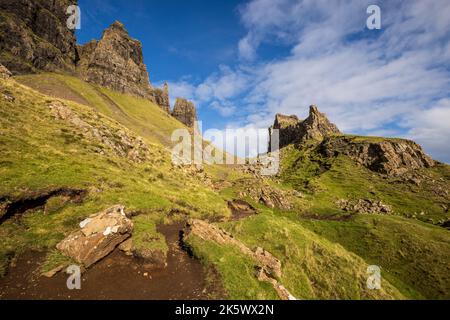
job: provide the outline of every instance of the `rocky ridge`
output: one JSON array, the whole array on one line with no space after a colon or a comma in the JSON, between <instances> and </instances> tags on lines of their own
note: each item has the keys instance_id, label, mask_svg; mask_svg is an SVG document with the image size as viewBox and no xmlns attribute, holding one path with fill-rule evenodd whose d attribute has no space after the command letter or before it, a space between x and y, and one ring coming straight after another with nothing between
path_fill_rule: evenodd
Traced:
<instances>
[{"instance_id":1,"label":"rocky ridge","mask_svg":"<svg viewBox=\"0 0 450 320\"><path fill-rule=\"evenodd\" d=\"M377 173L395 176L401 175L413 170L433 167L435 163L432 158L428 156L418 144L412 141L401 139L395 139L351 136L342 134L337 127L328 120L325 114L321 113L316 106L311 106L309 116L306 120L301 121L295 116L285 116L278 114L276 116L274 125L269 129L271 141L273 138L273 130L278 128L279 132L280 149L292 144L301 144L307 141L313 141L318 143L318 150L321 155L327 158L334 158L341 154L347 156L357 163Z\"/></svg>"},{"instance_id":2,"label":"rocky ridge","mask_svg":"<svg viewBox=\"0 0 450 320\"><path fill-rule=\"evenodd\" d=\"M307 140L315 140L320 141L329 136L342 134L337 127L329 121L325 114L319 112L318 108L315 105L310 107L309 117L303 121L298 119L296 115L288 116L277 114L273 126L269 128L269 135L270 139L269 146L269 151L277 151L272 149L272 142L274 138L274 130L279 130L279 147L282 148L294 143L301 143Z\"/></svg>"},{"instance_id":3,"label":"rocky ridge","mask_svg":"<svg viewBox=\"0 0 450 320\"><path fill-rule=\"evenodd\" d=\"M77 5L77 0L44 0L40 1L26 0L1 0L0 5L0 62L14 74L21 74L34 73L39 71L66 72L78 76L84 80L113 90L147 99L158 105L170 115L169 86L164 84L162 89L153 87L144 61L141 42L130 37L123 24L117 21L105 30L100 40L93 40L83 45L77 45L74 31L67 27L68 14L66 9L71 5ZM191 127L196 114L195 106L184 103L173 111L174 115L184 123Z\"/></svg>"},{"instance_id":4,"label":"rocky ridge","mask_svg":"<svg viewBox=\"0 0 450 320\"><path fill-rule=\"evenodd\" d=\"M394 176L402 175L409 171L422 168L428 168L433 167L435 163L423 150L418 144L412 141L402 139L362 138L346 136L326 138L318 149L325 157L334 157L342 154L347 156L357 163L373 171L383 174Z\"/></svg>"}]
</instances>

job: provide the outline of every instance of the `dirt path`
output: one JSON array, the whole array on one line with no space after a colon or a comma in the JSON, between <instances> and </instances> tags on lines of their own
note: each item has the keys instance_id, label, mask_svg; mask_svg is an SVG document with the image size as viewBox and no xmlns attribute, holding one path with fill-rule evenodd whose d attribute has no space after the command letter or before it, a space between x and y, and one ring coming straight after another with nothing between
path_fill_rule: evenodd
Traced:
<instances>
[{"instance_id":1,"label":"dirt path","mask_svg":"<svg viewBox=\"0 0 450 320\"><path fill-rule=\"evenodd\" d=\"M38 269L45 256L41 253L30 252L20 257L15 266L11 268L7 276L0 280L0 299L67 300L73 299L81 300L189 300L208 299L215 291L206 281L206 272L201 263L192 258L179 247L179 232L181 228L180 224L168 226L159 227L159 231L165 235L169 246L168 265L165 269L153 270L142 261L128 256L117 250L95 265L82 275L81 290L68 290L66 286L68 275L61 273L50 279L39 276Z\"/></svg>"}]
</instances>

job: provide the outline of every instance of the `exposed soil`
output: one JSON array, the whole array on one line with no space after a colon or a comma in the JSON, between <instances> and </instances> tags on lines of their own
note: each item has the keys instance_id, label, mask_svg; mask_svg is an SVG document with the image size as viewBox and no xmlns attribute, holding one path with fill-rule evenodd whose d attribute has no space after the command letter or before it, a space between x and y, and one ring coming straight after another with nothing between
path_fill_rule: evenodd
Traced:
<instances>
[{"instance_id":1,"label":"exposed soil","mask_svg":"<svg viewBox=\"0 0 450 320\"><path fill-rule=\"evenodd\" d=\"M57 98L62 99L68 100L85 105L89 105L85 98L84 98L74 91L69 87L56 79L48 78L43 81L37 81L33 78L16 78L17 81L29 87L46 95Z\"/></svg>"},{"instance_id":2,"label":"exposed soil","mask_svg":"<svg viewBox=\"0 0 450 320\"><path fill-rule=\"evenodd\" d=\"M78 300L201 300L216 297L221 292L211 283L211 272L207 272L200 262L190 257L188 253L182 250L180 244L180 234L183 224L176 224L168 226L159 226L159 231L165 235L169 246L167 268L156 270L141 260L127 256L118 249L85 272L82 276L81 290L68 290L66 284L68 276L64 273L60 273L49 279L39 275L39 267L45 258L45 254L33 252L29 252L21 256L15 264L15 267L11 267L6 277L0 279L0 299L67 300L73 299Z\"/></svg>"},{"instance_id":3,"label":"exposed soil","mask_svg":"<svg viewBox=\"0 0 450 320\"><path fill-rule=\"evenodd\" d=\"M87 193L85 190L79 190L73 189L62 188L58 189L45 192L32 194L25 196L19 199L12 200L5 197L0 199L0 225L12 217L19 216L27 211L39 208L44 206L50 198L58 196L66 196L70 198L72 202L77 203L82 202Z\"/></svg>"},{"instance_id":4,"label":"exposed soil","mask_svg":"<svg viewBox=\"0 0 450 320\"><path fill-rule=\"evenodd\" d=\"M232 213L232 219L235 220L239 220L257 214L257 210L248 203L242 200L234 200L228 202L228 206Z\"/></svg>"}]
</instances>

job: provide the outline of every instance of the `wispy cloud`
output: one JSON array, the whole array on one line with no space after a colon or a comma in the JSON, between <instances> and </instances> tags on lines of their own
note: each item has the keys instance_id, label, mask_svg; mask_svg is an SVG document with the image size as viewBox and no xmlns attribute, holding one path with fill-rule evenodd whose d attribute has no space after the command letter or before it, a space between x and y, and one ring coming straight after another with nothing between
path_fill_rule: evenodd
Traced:
<instances>
[{"instance_id":1,"label":"wispy cloud","mask_svg":"<svg viewBox=\"0 0 450 320\"><path fill-rule=\"evenodd\" d=\"M222 67L220 71L192 89L192 95L202 104L215 108L219 106L236 106L239 111L229 120L244 126L266 126L273 121L274 113L296 114L305 118L308 104L317 104L344 132L353 133L398 136L415 139L424 146L426 150L439 160L450 162L450 149L443 141L449 137L450 58L450 2L445 0L387 1L378 1L382 14L382 30L372 31L366 28L367 8L373 1L261 0L253 0L239 8L242 23L247 28L247 32L237 45L241 58L238 64L228 67ZM290 48L290 53L283 58L267 61L258 58L258 49L265 44L281 44Z\"/></svg>"}]
</instances>

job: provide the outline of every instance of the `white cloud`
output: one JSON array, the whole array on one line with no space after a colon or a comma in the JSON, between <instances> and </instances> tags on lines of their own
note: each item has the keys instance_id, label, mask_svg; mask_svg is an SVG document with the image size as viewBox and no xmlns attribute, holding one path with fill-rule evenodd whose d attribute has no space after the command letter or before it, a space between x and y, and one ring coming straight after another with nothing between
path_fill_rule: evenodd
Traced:
<instances>
[{"instance_id":1,"label":"white cloud","mask_svg":"<svg viewBox=\"0 0 450 320\"><path fill-rule=\"evenodd\" d=\"M379 1L382 13L382 31L371 31L366 28L367 8L374 1L366 0L353 0L336 2L315 0L253 0L240 7L241 20L247 31L238 44L241 60L239 64L229 68L222 66L219 72L210 76L200 85L190 88L190 94L201 103L228 116L239 126L267 127L273 120L275 113L295 114L306 118L309 104L317 104L345 133L374 134L389 136L398 135L417 140L436 158L450 162L450 149L443 141L448 138L450 65L450 0ZM259 46L264 43L283 45L290 49L290 53L283 58L267 61L256 60Z\"/></svg>"},{"instance_id":2,"label":"white cloud","mask_svg":"<svg viewBox=\"0 0 450 320\"><path fill-rule=\"evenodd\" d=\"M427 151L433 155L437 159L445 162L450 163L449 145L450 129L450 99L442 99L429 109L423 110L409 116L406 125L411 128L408 133L407 136L424 145Z\"/></svg>"}]
</instances>

